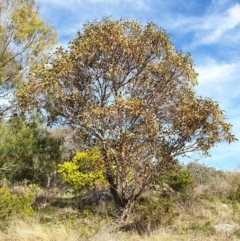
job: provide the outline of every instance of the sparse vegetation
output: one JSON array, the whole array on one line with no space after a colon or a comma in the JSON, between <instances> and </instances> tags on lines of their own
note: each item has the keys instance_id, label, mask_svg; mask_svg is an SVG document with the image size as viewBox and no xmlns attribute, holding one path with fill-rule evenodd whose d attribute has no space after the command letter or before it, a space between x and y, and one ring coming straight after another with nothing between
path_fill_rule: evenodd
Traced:
<instances>
[{"instance_id":1,"label":"sparse vegetation","mask_svg":"<svg viewBox=\"0 0 240 241\"><path fill-rule=\"evenodd\" d=\"M213 240L240 240L240 174L214 170L196 162L185 165L179 165L179 157L187 155L192 152L199 152L205 157L216 143L223 141L232 142L236 140L231 128L218 104L211 99L196 95L194 87L197 83L197 76L191 56L175 49L168 34L152 22L144 26L137 21L114 20L110 18L86 23L75 39L70 42L68 51L59 47L47 57L45 51L56 42L56 35L53 29L38 16L39 12L34 0L3 0L0 4L0 76L0 98L11 97L8 104L0 105L0 240L6 241L61 240L181 240Z\"/></svg>"},{"instance_id":2,"label":"sparse vegetation","mask_svg":"<svg viewBox=\"0 0 240 241\"><path fill-rule=\"evenodd\" d=\"M239 213L240 209L239 191L240 177L240 173L220 172L205 166L197 165L196 168L207 170L212 172L212 176L208 178L208 182L200 183L194 178L194 173L186 167L182 166L179 172L172 171L145 193L133 207L131 217L128 222L119 222L117 210L113 202L94 202L97 195L100 196L101 191L95 190L82 191L74 194L60 194L47 206L42 205L40 208L33 208L33 197L44 195L41 189L33 185L27 188L22 187L2 188L1 191L8 200L4 202L1 196L1 214L7 210L14 210L11 214L11 218L6 219L6 215L2 222L0 233L0 240L14 240L18 241L23 240L27 240L31 241L36 240L94 240L128 240L142 240L146 241L151 240L211 240L239 240L240 236L240 217ZM19 213L15 210L27 210L31 212ZM8 203L8 209L2 205ZM165 189L160 188L160 185L164 185ZM23 209L24 204L27 209ZM223 229L216 228L216 226Z\"/></svg>"},{"instance_id":3,"label":"sparse vegetation","mask_svg":"<svg viewBox=\"0 0 240 241\"><path fill-rule=\"evenodd\" d=\"M36 108L48 117L48 123L71 127L79 132L79 137L89 146L85 149L97 148L100 152L103 172L114 201L120 212L122 220L127 220L132 208L144 192L160 178L176 165L178 158L193 152L197 152L203 155L208 155L210 149L218 142L226 141L230 143L236 140L232 133L231 128L218 104L211 99L198 96L193 88L197 83L197 76L191 56L175 49L168 34L155 24L151 22L143 26L140 22L134 21L114 20L110 18L104 18L99 21L88 22L83 25L83 29L77 33L77 37L69 43L69 49L59 48L54 52L44 64L40 64L35 68L25 84L20 87L16 94L19 104L19 109L24 112L30 112ZM71 181L69 173L67 179L73 184L78 182L80 186L98 173L90 173L75 172ZM66 174L67 170L79 168L77 164L72 166L69 162L62 174Z\"/></svg>"}]
</instances>

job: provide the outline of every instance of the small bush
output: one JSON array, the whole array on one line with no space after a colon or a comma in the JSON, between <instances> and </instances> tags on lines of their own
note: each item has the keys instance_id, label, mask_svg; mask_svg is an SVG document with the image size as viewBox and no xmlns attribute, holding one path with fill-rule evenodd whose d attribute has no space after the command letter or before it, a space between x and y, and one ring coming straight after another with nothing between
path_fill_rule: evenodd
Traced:
<instances>
[{"instance_id":1,"label":"small bush","mask_svg":"<svg viewBox=\"0 0 240 241\"><path fill-rule=\"evenodd\" d=\"M191 200L193 195L193 179L189 171L185 169L180 165L177 165L174 169L170 170L156 182L146 194L140 198L140 200L134 205L132 213L133 218L133 222L124 226L124 229L134 229L140 234L151 231L158 228L159 226L172 224L178 214L174 209L174 203L189 200Z\"/></svg>"},{"instance_id":2,"label":"small bush","mask_svg":"<svg viewBox=\"0 0 240 241\"><path fill-rule=\"evenodd\" d=\"M133 222L124 226L123 229L126 230L134 230L138 232L139 234L148 233L156 229L160 226L165 225L163 226L172 224L175 219L179 214L173 210L173 201L162 198L157 198L151 195L146 196L148 197L142 197L137 204L134 205L133 210Z\"/></svg>"},{"instance_id":3,"label":"small bush","mask_svg":"<svg viewBox=\"0 0 240 241\"><path fill-rule=\"evenodd\" d=\"M4 187L0 189L0 226L3 226L3 224L6 224L8 220L12 217L16 215L20 216L27 215L31 214L33 211L32 206L34 202L35 198L33 193L32 192L28 192L24 194L20 194L12 193L8 188Z\"/></svg>"},{"instance_id":4,"label":"small bush","mask_svg":"<svg viewBox=\"0 0 240 241\"><path fill-rule=\"evenodd\" d=\"M238 184L237 190L231 190L228 195L229 196L227 196L229 200L233 201L237 201L240 202L240 184Z\"/></svg>"},{"instance_id":5,"label":"small bush","mask_svg":"<svg viewBox=\"0 0 240 241\"><path fill-rule=\"evenodd\" d=\"M180 201L180 199L184 201L189 200L191 200L193 196L193 178L190 172L179 165L178 167L173 170L171 170L168 172L155 183L159 186L160 194L161 196L165 198L169 198L171 199L174 195L175 201Z\"/></svg>"}]
</instances>

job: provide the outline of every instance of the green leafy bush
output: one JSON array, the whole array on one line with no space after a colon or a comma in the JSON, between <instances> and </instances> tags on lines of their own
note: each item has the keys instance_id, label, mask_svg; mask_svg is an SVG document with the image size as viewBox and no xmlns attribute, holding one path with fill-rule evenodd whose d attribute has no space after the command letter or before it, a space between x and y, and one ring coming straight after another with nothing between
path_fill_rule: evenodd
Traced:
<instances>
[{"instance_id":1,"label":"green leafy bush","mask_svg":"<svg viewBox=\"0 0 240 241\"><path fill-rule=\"evenodd\" d=\"M30 191L25 193L26 194L18 193L12 193L8 188L4 187L0 189L0 226L7 223L8 220L12 217L17 215L19 216L28 215L32 213L33 211L32 206L35 200L35 198L34 193Z\"/></svg>"},{"instance_id":2,"label":"green leafy bush","mask_svg":"<svg viewBox=\"0 0 240 241\"><path fill-rule=\"evenodd\" d=\"M132 212L133 221L129 224L124 225L123 228L125 230L134 230L138 232L139 234L148 233L156 229L160 226L164 225L168 225L172 224L175 219L179 214L178 213L174 211L173 204L173 200L163 198L154 196L155 195L147 195L147 196L140 198L139 202L138 203L134 205Z\"/></svg>"},{"instance_id":3,"label":"green leafy bush","mask_svg":"<svg viewBox=\"0 0 240 241\"><path fill-rule=\"evenodd\" d=\"M190 172L183 167L179 165L178 165L176 169L170 170L162 177L156 182L156 185L158 185L161 193L161 196L166 198L170 198L174 195L175 199L180 198L184 201L189 200L192 198L193 194L193 178Z\"/></svg>"}]
</instances>

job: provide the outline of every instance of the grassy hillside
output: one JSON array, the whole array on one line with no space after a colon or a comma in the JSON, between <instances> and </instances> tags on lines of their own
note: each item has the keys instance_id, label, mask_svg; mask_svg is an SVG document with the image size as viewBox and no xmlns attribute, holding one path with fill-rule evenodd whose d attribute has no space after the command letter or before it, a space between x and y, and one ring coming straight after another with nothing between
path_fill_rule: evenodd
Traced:
<instances>
[{"instance_id":1,"label":"grassy hillside","mask_svg":"<svg viewBox=\"0 0 240 241\"><path fill-rule=\"evenodd\" d=\"M148 241L167 240L171 241L188 240L192 241L197 240L215 240L219 241L224 240L240 240L240 173L221 172L202 166L197 165L188 168L192 174L193 181L184 192L178 192L171 190L170 185L164 187L167 193L159 195L157 189L151 190L143 197L133 210L130 220L126 223L120 223L117 218L117 212L111 202L98 205L81 205L84 199L68 194L54 194L56 198L48 197L52 201L39 202L32 213L25 214L16 212L12 216L10 212L4 216L3 206L0 206L0 214L2 218L0 233L0 240L33 241L33 240L70 241L76 240L111 241L128 240L133 241L144 240ZM154 199L155 195L161 197Z\"/></svg>"}]
</instances>

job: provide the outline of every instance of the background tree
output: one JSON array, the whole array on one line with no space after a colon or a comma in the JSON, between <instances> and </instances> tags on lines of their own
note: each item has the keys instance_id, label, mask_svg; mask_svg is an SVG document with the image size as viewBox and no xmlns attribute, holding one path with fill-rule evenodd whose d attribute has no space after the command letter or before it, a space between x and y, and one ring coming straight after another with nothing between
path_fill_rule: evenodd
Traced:
<instances>
[{"instance_id":1,"label":"background tree","mask_svg":"<svg viewBox=\"0 0 240 241\"><path fill-rule=\"evenodd\" d=\"M70 43L68 52L61 47L54 53L50 62L35 69L28 83L22 86L17 95L23 109L28 110L35 108L47 111L49 115L49 122L67 125L79 130L84 135L89 137L89 145L96 145L101 152L107 180L116 205L123 210L121 219L126 219L134 203L149 185L155 181L177 162L176 157L198 150L207 156L208 150L218 142L225 140L230 142L235 140L231 132L231 125L225 122L224 116L217 103L208 98L197 97L192 87L197 83L197 75L193 68L193 63L189 55L175 50L168 35L153 23L149 23L144 27L136 21L115 21L107 18L100 21L85 24L82 32L78 32L78 37Z\"/></svg>"},{"instance_id":2,"label":"background tree","mask_svg":"<svg viewBox=\"0 0 240 241\"><path fill-rule=\"evenodd\" d=\"M12 183L20 182L26 180L32 183L36 183L43 187L50 187L57 178L57 174L58 164L61 163L61 145L64 139L54 138L42 124L42 119L35 115L28 122L22 117L13 117L8 121L2 121L0 124L0 173L2 178L5 177Z\"/></svg>"},{"instance_id":3,"label":"background tree","mask_svg":"<svg viewBox=\"0 0 240 241\"><path fill-rule=\"evenodd\" d=\"M61 127L63 126L56 126L53 128L48 128L48 131L53 138L59 140L63 140L62 144L61 145L62 155L61 153L61 158L63 161L70 160L75 156L77 152L84 150L87 150L89 146L89 142L87 137L86 136L82 136L77 130L73 130L71 127L67 126Z\"/></svg>"},{"instance_id":4,"label":"background tree","mask_svg":"<svg viewBox=\"0 0 240 241\"><path fill-rule=\"evenodd\" d=\"M9 98L9 92L7 91L10 87L15 86L32 67L42 58L44 51L52 47L56 42L56 34L52 28L43 20L39 18L39 11L35 4L35 0L1 0L0 5L0 98ZM6 108L2 105L0 109L0 114L3 114Z\"/></svg>"}]
</instances>

